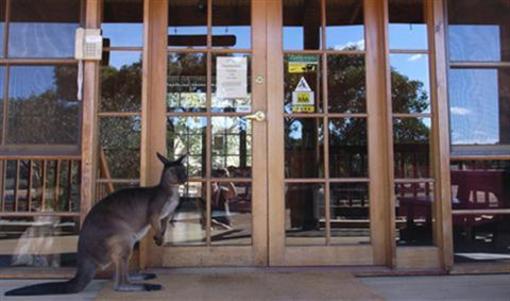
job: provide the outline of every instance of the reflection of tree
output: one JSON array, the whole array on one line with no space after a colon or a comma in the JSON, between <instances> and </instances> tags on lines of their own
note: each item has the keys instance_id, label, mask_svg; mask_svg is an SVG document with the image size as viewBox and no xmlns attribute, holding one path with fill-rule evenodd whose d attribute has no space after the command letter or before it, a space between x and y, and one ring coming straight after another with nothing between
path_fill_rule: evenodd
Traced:
<instances>
[{"instance_id":1,"label":"reflection of tree","mask_svg":"<svg viewBox=\"0 0 510 301\"><path fill-rule=\"evenodd\" d=\"M141 60L128 65L124 65L118 69L112 66L104 66L101 70L101 111L126 112L136 112L140 111L141 105L141 92L142 80L141 76L142 72L142 65Z\"/></svg>"},{"instance_id":2,"label":"reflection of tree","mask_svg":"<svg viewBox=\"0 0 510 301\"><path fill-rule=\"evenodd\" d=\"M328 55L328 108L330 113L351 113L366 112L365 60L363 55ZM329 127L330 135L329 140L330 164L331 176L366 176L367 146L367 124L365 118L330 118ZM428 166L428 148L430 127L421 118L399 118L394 124L395 157L405 165L412 164ZM286 158L308 158L307 162L313 162L320 158L323 149L316 145L321 144L323 140L321 127L322 119L289 118L285 118L286 134L285 141L287 154ZM429 105L428 96L423 82L412 79L392 68L391 73L392 84L391 89L393 113L424 113L429 111ZM321 108L317 105L320 100L320 71L303 74L294 74L286 73L285 94L285 112L291 112L291 94L300 77L304 76L316 94L316 112ZM290 167L291 162L287 161L290 175L316 176L317 166L313 164L309 164L308 170L302 170L302 164L294 164ZM416 157L411 159L407 156L412 154Z\"/></svg>"},{"instance_id":3,"label":"reflection of tree","mask_svg":"<svg viewBox=\"0 0 510 301\"><path fill-rule=\"evenodd\" d=\"M105 153L107 160L110 173L113 178L134 179L139 178L139 172L141 125L139 116L130 116L126 117L100 117L100 147ZM100 105L101 111L118 112L139 112L141 107L141 86L142 84L141 71L142 64L141 59L139 61L124 65L119 68L111 66L103 66L101 70L101 100Z\"/></svg>"},{"instance_id":4,"label":"reflection of tree","mask_svg":"<svg viewBox=\"0 0 510 301\"><path fill-rule=\"evenodd\" d=\"M34 93L25 97L9 97L7 143L18 144L77 144L79 140L79 120L80 104L76 99L76 66L60 65L53 68L53 83L49 89L39 93ZM10 72L16 72L15 66Z\"/></svg>"},{"instance_id":5,"label":"reflection of tree","mask_svg":"<svg viewBox=\"0 0 510 301\"><path fill-rule=\"evenodd\" d=\"M207 56L201 53L197 54L171 53L168 57L167 104L172 110L181 111L204 111L206 98L206 68Z\"/></svg>"},{"instance_id":6,"label":"reflection of tree","mask_svg":"<svg viewBox=\"0 0 510 301\"><path fill-rule=\"evenodd\" d=\"M185 117L181 118L177 117L169 117L167 120L167 144L168 156L171 158L176 158L184 153L188 153L187 162L189 176L204 176L205 174L205 161L206 127L205 118L199 117Z\"/></svg>"}]
</instances>

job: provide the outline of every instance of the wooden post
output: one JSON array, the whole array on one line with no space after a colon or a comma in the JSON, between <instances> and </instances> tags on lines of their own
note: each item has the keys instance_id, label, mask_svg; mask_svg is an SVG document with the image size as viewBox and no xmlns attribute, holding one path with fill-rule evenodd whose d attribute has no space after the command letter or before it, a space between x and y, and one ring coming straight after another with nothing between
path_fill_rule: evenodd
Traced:
<instances>
[{"instance_id":1,"label":"wooden post","mask_svg":"<svg viewBox=\"0 0 510 301\"><path fill-rule=\"evenodd\" d=\"M450 169L449 119L448 96L447 85L446 36L446 26L447 22L445 12L445 4L443 0L429 0L429 15L432 19L429 24L433 25L433 30L429 30L430 37L431 61L431 73L433 76L431 91L433 110L433 116L432 120L433 124L435 140L433 152L434 176L436 180L435 191L435 196L436 200L435 204L437 224L435 228L435 234L437 245L440 251L440 263L445 270L450 270L453 265L452 211L451 202Z\"/></svg>"},{"instance_id":2,"label":"wooden post","mask_svg":"<svg viewBox=\"0 0 510 301\"><path fill-rule=\"evenodd\" d=\"M141 165L141 186L155 185L159 179L162 168L162 166L156 156L156 151L166 155L166 105L167 53L168 1L164 0L156 1L145 0L144 5L144 39L143 62L142 107ZM147 267L152 240L152 235L147 235L145 239L140 243L140 267L143 268Z\"/></svg>"},{"instance_id":3,"label":"wooden post","mask_svg":"<svg viewBox=\"0 0 510 301\"><path fill-rule=\"evenodd\" d=\"M369 191L370 205L371 239L373 247L374 264L394 267L396 263L395 228L394 174L392 132L391 105L390 72L388 60L389 50L386 27L388 16L387 0L381 1L365 0L366 50L367 111L368 115L368 137L369 145L368 149L370 182Z\"/></svg>"},{"instance_id":4,"label":"wooden post","mask_svg":"<svg viewBox=\"0 0 510 301\"><path fill-rule=\"evenodd\" d=\"M91 208L95 198L95 192L97 164L97 139L98 120L97 115L99 99L99 79L100 63L96 61L87 61L83 62L84 72L83 88L82 135L81 143L82 145L82 170L80 216L81 223ZM102 0L90 0L86 2L86 10L85 24L86 28L99 28L101 22Z\"/></svg>"}]
</instances>

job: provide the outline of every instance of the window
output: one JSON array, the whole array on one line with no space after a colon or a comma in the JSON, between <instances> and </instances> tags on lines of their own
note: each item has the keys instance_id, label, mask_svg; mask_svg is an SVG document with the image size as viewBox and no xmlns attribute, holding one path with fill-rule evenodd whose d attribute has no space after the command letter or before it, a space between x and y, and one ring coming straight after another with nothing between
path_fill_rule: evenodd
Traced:
<instances>
[{"instance_id":1,"label":"window","mask_svg":"<svg viewBox=\"0 0 510 301\"><path fill-rule=\"evenodd\" d=\"M142 128L141 124L142 92L142 80L143 22L143 0L105 0L103 8L103 18L101 26L104 38L102 67L100 73L101 88L99 106L99 137L98 176L96 189L100 198L120 188L138 186L140 175L140 153Z\"/></svg>"},{"instance_id":2,"label":"window","mask_svg":"<svg viewBox=\"0 0 510 301\"><path fill-rule=\"evenodd\" d=\"M498 0L488 2L475 0L462 1L450 0L448 4L449 23L448 28L448 50L450 63L449 80L449 97L452 156L475 155L510 155L510 91L508 87L510 80L510 24L508 20L510 6L508 1Z\"/></svg>"},{"instance_id":3,"label":"window","mask_svg":"<svg viewBox=\"0 0 510 301\"><path fill-rule=\"evenodd\" d=\"M510 12L510 2L506 0L483 1L479 0L448 0L449 103L451 150L452 219L454 248L454 259L456 263L481 261L508 262L510 257L510 244L509 235L510 215L508 211L510 204L509 180L510 176L510 119L510 24L508 16Z\"/></svg>"},{"instance_id":4,"label":"window","mask_svg":"<svg viewBox=\"0 0 510 301\"><path fill-rule=\"evenodd\" d=\"M2 0L0 4L0 40L2 64L0 68L0 103L1 131L0 152L19 154L26 151L30 154L79 154L81 104L77 98L77 64L72 58L74 53L74 33L80 22L80 0L59 1L53 0L30 1L26 0Z\"/></svg>"}]
</instances>

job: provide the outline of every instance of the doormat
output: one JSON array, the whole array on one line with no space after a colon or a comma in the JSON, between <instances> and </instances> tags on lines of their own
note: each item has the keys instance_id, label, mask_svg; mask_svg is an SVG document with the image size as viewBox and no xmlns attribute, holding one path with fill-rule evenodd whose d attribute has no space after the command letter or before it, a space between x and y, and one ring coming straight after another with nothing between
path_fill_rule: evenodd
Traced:
<instances>
[{"instance_id":1,"label":"doormat","mask_svg":"<svg viewBox=\"0 0 510 301\"><path fill-rule=\"evenodd\" d=\"M263 268L241 268L239 272L234 268L205 268L188 271L162 270L157 270L158 278L149 282L164 285L163 291L135 293L119 293L113 291L111 282L104 287L99 293L96 300L216 300L220 301L233 300L318 300L384 300L350 273L325 270L321 271L302 271L298 269L290 271L275 271Z\"/></svg>"}]
</instances>

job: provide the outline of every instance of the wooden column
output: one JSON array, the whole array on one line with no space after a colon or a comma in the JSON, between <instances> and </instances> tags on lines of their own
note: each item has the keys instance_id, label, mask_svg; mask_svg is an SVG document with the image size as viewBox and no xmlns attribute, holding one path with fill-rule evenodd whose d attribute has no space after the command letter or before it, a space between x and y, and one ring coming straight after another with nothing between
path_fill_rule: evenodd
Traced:
<instances>
[{"instance_id":1,"label":"wooden column","mask_svg":"<svg viewBox=\"0 0 510 301\"><path fill-rule=\"evenodd\" d=\"M281 265L285 260L284 252L285 248L285 222L284 167L284 122L282 117L284 96L282 87L283 81L282 25L282 5L281 1L267 1L267 34L268 32L267 45L267 90L268 107L267 116L268 142L267 171L270 176L268 183L268 202L269 244L269 265Z\"/></svg>"},{"instance_id":2,"label":"wooden column","mask_svg":"<svg viewBox=\"0 0 510 301\"><path fill-rule=\"evenodd\" d=\"M396 262L395 235L395 203L394 198L392 125L391 112L391 99L389 59L389 51L386 26L388 15L387 1L364 0L365 13L366 39L366 71L367 93L368 133L369 149L368 147L370 184L369 190L370 204L371 238L373 248L374 264L394 267Z\"/></svg>"},{"instance_id":3,"label":"wooden column","mask_svg":"<svg viewBox=\"0 0 510 301\"><path fill-rule=\"evenodd\" d=\"M140 182L141 186L155 185L159 181L162 165L156 156L156 152L166 155L166 102L167 54L168 1L164 0L153 1L145 0L144 5L144 40L143 63L142 106L142 125L141 148L141 177ZM148 258L152 246L152 235L147 235L145 239L140 244L140 264L141 268L145 268L148 263Z\"/></svg>"},{"instance_id":4,"label":"wooden column","mask_svg":"<svg viewBox=\"0 0 510 301\"><path fill-rule=\"evenodd\" d=\"M82 122L82 137L81 141L82 149L82 168L81 191L80 217L81 223L91 208L95 200L95 193L97 169L97 152L98 128L99 128L97 115L100 92L99 76L100 68L100 62L96 61L84 61L84 66ZM99 28L101 23L102 0L88 0L85 5L85 28Z\"/></svg>"},{"instance_id":5,"label":"wooden column","mask_svg":"<svg viewBox=\"0 0 510 301\"><path fill-rule=\"evenodd\" d=\"M450 270L453 264L453 252L451 198L450 173L449 116L447 82L446 29L447 22L445 12L445 4L444 0L428 0L429 22L433 27L429 32L429 36L431 55L431 75L432 119L434 132L433 135L433 156L434 176L436 181L435 194L435 199L436 225L434 234L440 253L439 261L444 269Z\"/></svg>"}]
</instances>

